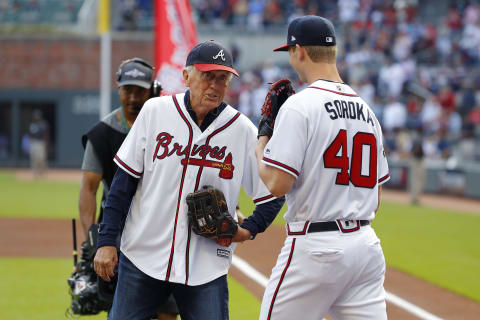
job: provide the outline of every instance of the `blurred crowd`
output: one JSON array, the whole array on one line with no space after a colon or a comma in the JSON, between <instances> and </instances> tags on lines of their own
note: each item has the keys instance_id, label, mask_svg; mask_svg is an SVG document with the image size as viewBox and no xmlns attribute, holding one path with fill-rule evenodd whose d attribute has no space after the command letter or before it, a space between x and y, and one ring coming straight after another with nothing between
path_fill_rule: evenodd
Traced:
<instances>
[{"instance_id":1,"label":"blurred crowd","mask_svg":"<svg viewBox=\"0 0 480 320\"><path fill-rule=\"evenodd\" d=\"M374 0L339 0L335 1L294 1L296 11L281 10L280 16L289 19L302 14L317 14L326 16L335 22L340 41L338 61L343 80L352 86L371 106L382 124L386 150L392 159L410 158L413 139L421 138L425 158L450 160L459 162L480 161L480 70L480 4L470 1L451 1L445 16L439 15L437 21L430 21L421 16L417 1L399 0L386 1ZM262 104L268 88L265 83L285 76L295 79L296 75L290 67L266 63L251 70L244 70L239 81L234 82L228 100L256 122L259 116L259 108ZM285 1L245 1L249 3L263 2L262 17L267 16L273 2L280 8L288 8ZM208 1L209 5L224 3L237 4L243 1ZM296 88L301 89L303 85L297 81ZM206 1L194 1L197 5ZM242 21L248 24L248 17ZM268 23L263 18L262 25Z\"/></svg>"}]
</instances>

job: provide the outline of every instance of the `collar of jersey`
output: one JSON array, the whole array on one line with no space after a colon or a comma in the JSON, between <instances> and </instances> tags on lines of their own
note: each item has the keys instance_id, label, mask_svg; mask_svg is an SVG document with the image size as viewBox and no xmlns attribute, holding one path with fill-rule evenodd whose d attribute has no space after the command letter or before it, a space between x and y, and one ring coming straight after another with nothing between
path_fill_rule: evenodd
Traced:
<instances>
[{"instance_id":1,"label":"collar of jersey","mask_svg":"<svg viewBox=\"0 0 480 320\"><path fill-rule=\"evenodd\" d=\"M321 79L317 79L309 85L306 87L317 87L337 92L341 93L354 94L356 95L356 92L347 84L343 82L339 82L328 80Z\"/></svg>"},{"instance_id":2,"label":"collar of jersey","mask_svg":"<svg viewBox=\"0 0 480 320\"><path fill-rule=\"evenodd\" d=\"M332 83L336 84L340 84L344 85L347 83L341 82L340 82L329 80L318 78L320 79L316 79L315 82L314 80L312 84L318 81L323 81Z\"/></svg>"},{"instance_id":3,"label":"collar of jersey","mask_svg":"<svg viewBox=\"0 0 480 320\"><path fill-rule=\"evenodd\" d=\"M199 127L202 132L206 130L208 127L218 116L226 107L227 106L225 102L222 102L220 105L213 110L208 113L202 123ZM197 125L198 121L197 116L190 103L190 92L188 89L185 93L184 98L184 103L187 110L191 117Z\"/></svg>"}]
</instances>

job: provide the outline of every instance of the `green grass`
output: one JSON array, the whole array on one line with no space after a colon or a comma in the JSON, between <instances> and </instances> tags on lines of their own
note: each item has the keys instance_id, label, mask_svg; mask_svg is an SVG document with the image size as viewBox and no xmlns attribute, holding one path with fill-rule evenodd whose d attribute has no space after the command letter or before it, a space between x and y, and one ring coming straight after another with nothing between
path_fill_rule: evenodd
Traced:
<instances>
[{"instance_id":1,"label":"green grass","mask_svg":"<svg viewBox=\"0 0 480 320\"><path fill-rule=\"evenodd\" d=\"M428 281L461 294L475 300L480 301L480 278L478 274L480 267L480 250L478 228L480 224L480 215L442 210L418 206L387 203L382 204L373 225L382 243L388 265L424 279Z\"/></svg>"},{"instance_id":2,"label":"green grass","mask_svg":"<svg viewBox=\"0 0 480 320\"><path fill-rule=\"evenodd\" d=\"M12 320L29 319L47 320L48 319L65 319L65 311L71 302L69 299L67 279L72 271L72 259L35 259L31 258L11 259L2 258L0 261L0 271L2 283L0 287L0 318ZM85 318L86 319L106 319L106 315L98 315Z\"/></svg>"},{"instance_id":3,"label":"green grass","mask_svg":"<svg viewBox=\"0 0 480 320\"><path fill-rule=\"evenodd\" d=\"M229 303L230 319L234 320L257 319L260 312L260 308L261 304L247 289L233 278L229 276L228 278L229 286Z\"/></svg>"},{"instance_id":4,"label":"green grass","mask_svg":"<svg viewBox=\"0 0 480 320\"><path fill-rule=\"evenodd\" d=\"M16 179L13 173L0 172L0 202L0 217L37 218L53 218L58 219L75 217L78 216L78 199L80 187L80 183L66 182L59 183L59 182L43 180L32 180L20 181Z\"/></svg>"},{"instance_id":5,"label":"green grass","mask_svg":"<svg viewBox=\"0 0 480 320\"><path fill-rule=\"evenodd\" d=\"M72 269L72 259L44 259L24 258L8 259L2 258L0 262L0 271L2 282L0 289L0 319L17 320L23 319L40 320L65 319L65 311L71 302L68 292L67 280ZM231 320L254 319L259 315L260 303L239 283L229 276L230 304ZM98 315L81 317L89 320L106 319L106 313L102 312Z\"/></svg>"}]
</instances>

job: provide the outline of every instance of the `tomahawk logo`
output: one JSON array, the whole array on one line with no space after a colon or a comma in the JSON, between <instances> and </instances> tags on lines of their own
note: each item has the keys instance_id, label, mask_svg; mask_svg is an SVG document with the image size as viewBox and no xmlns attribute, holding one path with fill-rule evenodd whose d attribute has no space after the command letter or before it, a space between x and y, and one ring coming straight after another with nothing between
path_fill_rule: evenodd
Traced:
<instances>
[{"instance_id":1,"label":"tomahawk logo","mask_svg":"<svg viewBox=\"0 0 480 320\"><path fill-rule=\"evenodd\" d=\"M214 58L215 60L219 57L221 57L221 58L224 62L225 60L223 49L222 49L216 54L218 55L213 56L213 60Z\"/></svg>"},{"instance_id":2,"label":"tomahawk logo","mask_svg":"<svg viewBox=\"0 0 480 320\"><path fill-rule=\"evenodd\" d=\"M140 76L143 77L145 76L145 73L142 72L135 68L135 69L125 72L125 75L130 76L134 78L136 78Z\"/></svg>"}]
</instances>

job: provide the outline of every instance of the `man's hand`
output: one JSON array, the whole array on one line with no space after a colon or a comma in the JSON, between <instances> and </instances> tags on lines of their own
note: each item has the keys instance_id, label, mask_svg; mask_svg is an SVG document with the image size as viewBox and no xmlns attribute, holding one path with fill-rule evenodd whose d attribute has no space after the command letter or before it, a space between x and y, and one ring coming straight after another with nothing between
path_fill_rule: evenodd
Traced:
<instances>
[{"instance_id":1,"label":"man's hand","mask_svg":"<svg viewBox=\"0 0 480 320\"><path fill-rule=\"evenodd\" d=\"M249 240L251 236L251 232L247 229L245 229L239 226L238 229L238 230L234 237L232 238L232 242L244 242L245 240Z\"/></svg>"},{"instance_id":2,"label":"man's hand","mask_svg":"<svg viewBox=\"0 0 480 320\"><path fill-rule=\"evenodd\" d=\"M114 275L114 268L118 263L117 250L115 246L103 246L98 249L94 259L94 268L97 275L101 277L104 281L109 282Z\"/></svg>"},{"instance_id":3,"label":"man's hand","mask_svg":"<svg viewBox=\"0 0 480 320\"><path fill-rule=\"evenodd\" d=\"M237 206L236 212L237 216L238 224L241 225L245 219L245 217L239 209Z\"/></svg>"},{"instance_id":4,"label":"man's hand","mask_svg":"<svg viewBox=\"0 0 480 320\"><path fill-rule=\"evenodd\" d=\"M228 247L229 246L230 246L232 242L244 242L245 240L249 240L251 236L251 232L250 231L239 226L237 230L237 232L233 238L228 238L218 239L216 240L217 244Z\"/></svg>"}]
</instances>

